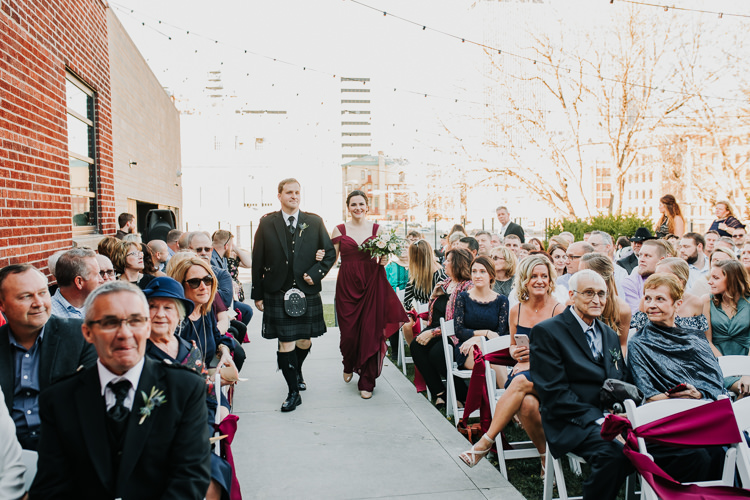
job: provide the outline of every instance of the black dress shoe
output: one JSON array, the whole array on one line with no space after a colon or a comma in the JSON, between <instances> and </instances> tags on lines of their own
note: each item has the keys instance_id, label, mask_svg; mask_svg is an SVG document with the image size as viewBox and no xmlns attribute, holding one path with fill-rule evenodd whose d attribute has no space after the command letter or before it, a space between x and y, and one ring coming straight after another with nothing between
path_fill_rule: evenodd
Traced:
<instances>
[{"instance_id":1,"label":"black dress shoe","mask_svg":"<svg viewBox=\"0 0 750 500\"><path fill-rule=\"evenodd\" d=\"M283 412L287 412L294 411L297 406L301 405L302 400L299 392L295 392L288 394L287 398L282 405L281 410Z\"/></svg>"},{"instance_id":2,"label":"black dress shoe","mask_svg":"<svg viewBox=\"0 0 750 500\"><path fill-rule=\"evenodd\" d=\"M301 391L305 391L307 387L306 388L306 384L301 373L299 373L298 376L298 390Z\"/></svg>"}]
</instances>

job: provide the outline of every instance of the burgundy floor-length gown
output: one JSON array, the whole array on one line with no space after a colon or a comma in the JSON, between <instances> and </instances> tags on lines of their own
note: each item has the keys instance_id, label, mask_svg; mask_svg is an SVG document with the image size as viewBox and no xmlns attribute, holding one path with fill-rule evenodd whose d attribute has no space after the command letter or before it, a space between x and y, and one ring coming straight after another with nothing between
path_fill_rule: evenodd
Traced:
<instances>
[{"instance_id":1,"label":"burgundy floor-length gown","mask_svg":"<svg viewBox=\"0 0 750 500\"><path fill-rule=\"evenodd\" d=\"M359 250L357 242L346 234L346 226L342 224L337 227L342 234L332 240L334 244L339 243L341 262L336 285L336 310L341 336L340 345L345 373L359 373L359 390L372 391L375 386L375 380L381 373L383 360L387 350L385 339L394 333L408 320L403 306L387 280L384 266L379 265L379 260L372 257L367 252ZM378 225L374 223L372 235L368 239L377 235Z\"/></svg>"}]
</instances>

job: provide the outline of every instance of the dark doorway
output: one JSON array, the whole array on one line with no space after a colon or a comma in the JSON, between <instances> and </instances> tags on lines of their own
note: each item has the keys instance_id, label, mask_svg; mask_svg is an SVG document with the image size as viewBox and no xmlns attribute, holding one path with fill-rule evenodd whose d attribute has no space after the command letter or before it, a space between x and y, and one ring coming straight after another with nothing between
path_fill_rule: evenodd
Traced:
<instances>
[{"instance_id":1,"label":"dark doorway","mask_svg":"<svg viewBox=\"0 0 750 500\"><path fill-rule=\"evenodd\" d=\"M159 209L157 204L148 203L137 201L137 211L136 216L137 226L137 230L141 235L146 230L147 226L147 215L149 211L155 209Z\"/></svg>"}]
</instances>

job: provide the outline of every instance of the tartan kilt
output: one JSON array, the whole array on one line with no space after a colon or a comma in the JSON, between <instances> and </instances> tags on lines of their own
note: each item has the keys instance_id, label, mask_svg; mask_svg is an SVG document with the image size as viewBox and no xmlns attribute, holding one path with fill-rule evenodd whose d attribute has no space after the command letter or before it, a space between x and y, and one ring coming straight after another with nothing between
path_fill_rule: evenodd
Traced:
<instances>
[{"instance_id":1,"label":"tartan kilt","mask_svg":"<svg viewBox=\"0 0 750 500\"><path fill-rule=\"evenodd\" d=\"M277 339L282 342L289 342L321 336L327 331L324 318L322 300L319 293L312 295L306 295L307 309L304 315L297 317L292 317L286 314L284 307L284 292L264 293L264 303L262 337L268 339Z\"/></svg>"}]
</instances>

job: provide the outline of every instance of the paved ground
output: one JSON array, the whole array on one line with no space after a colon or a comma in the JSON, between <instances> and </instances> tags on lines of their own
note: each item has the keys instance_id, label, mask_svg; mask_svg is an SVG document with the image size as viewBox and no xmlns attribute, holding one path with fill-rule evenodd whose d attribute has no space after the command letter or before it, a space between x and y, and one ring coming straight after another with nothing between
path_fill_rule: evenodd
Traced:
<instances>
[{"instance_id":1,"label":"paved ground","mask_svg":"<svg viewBox=\"0 0 750 500\"><path fill-rule=\"evenodd\" d=\"M238 385L234 412L240 417L239 430L233 445L236 467L244 498L365 499L388 498L473 500L489 498L522 499L521 495L486 460L470 470L456 456L467 447L467 442L443 416L425 399L416 393L412 384L387 360L372 400L361 400L356 385L356 378L349 384L343 383L341 359L338 349L339 329L331 329L322 337L314 341L313 350L305 363L304 372L308 388L303 394L303 404L293 412L282 414L279 408L286 395L286 387L281 373L276 371L275 344L260 337L260 313L251 322L251 344L247 345L248 358L242 375L250 380ZM331 290L334 283L329 276L325 283L324 290ZM324 302L331 295L324 291Z\"/></svg>"}]
</instances>

